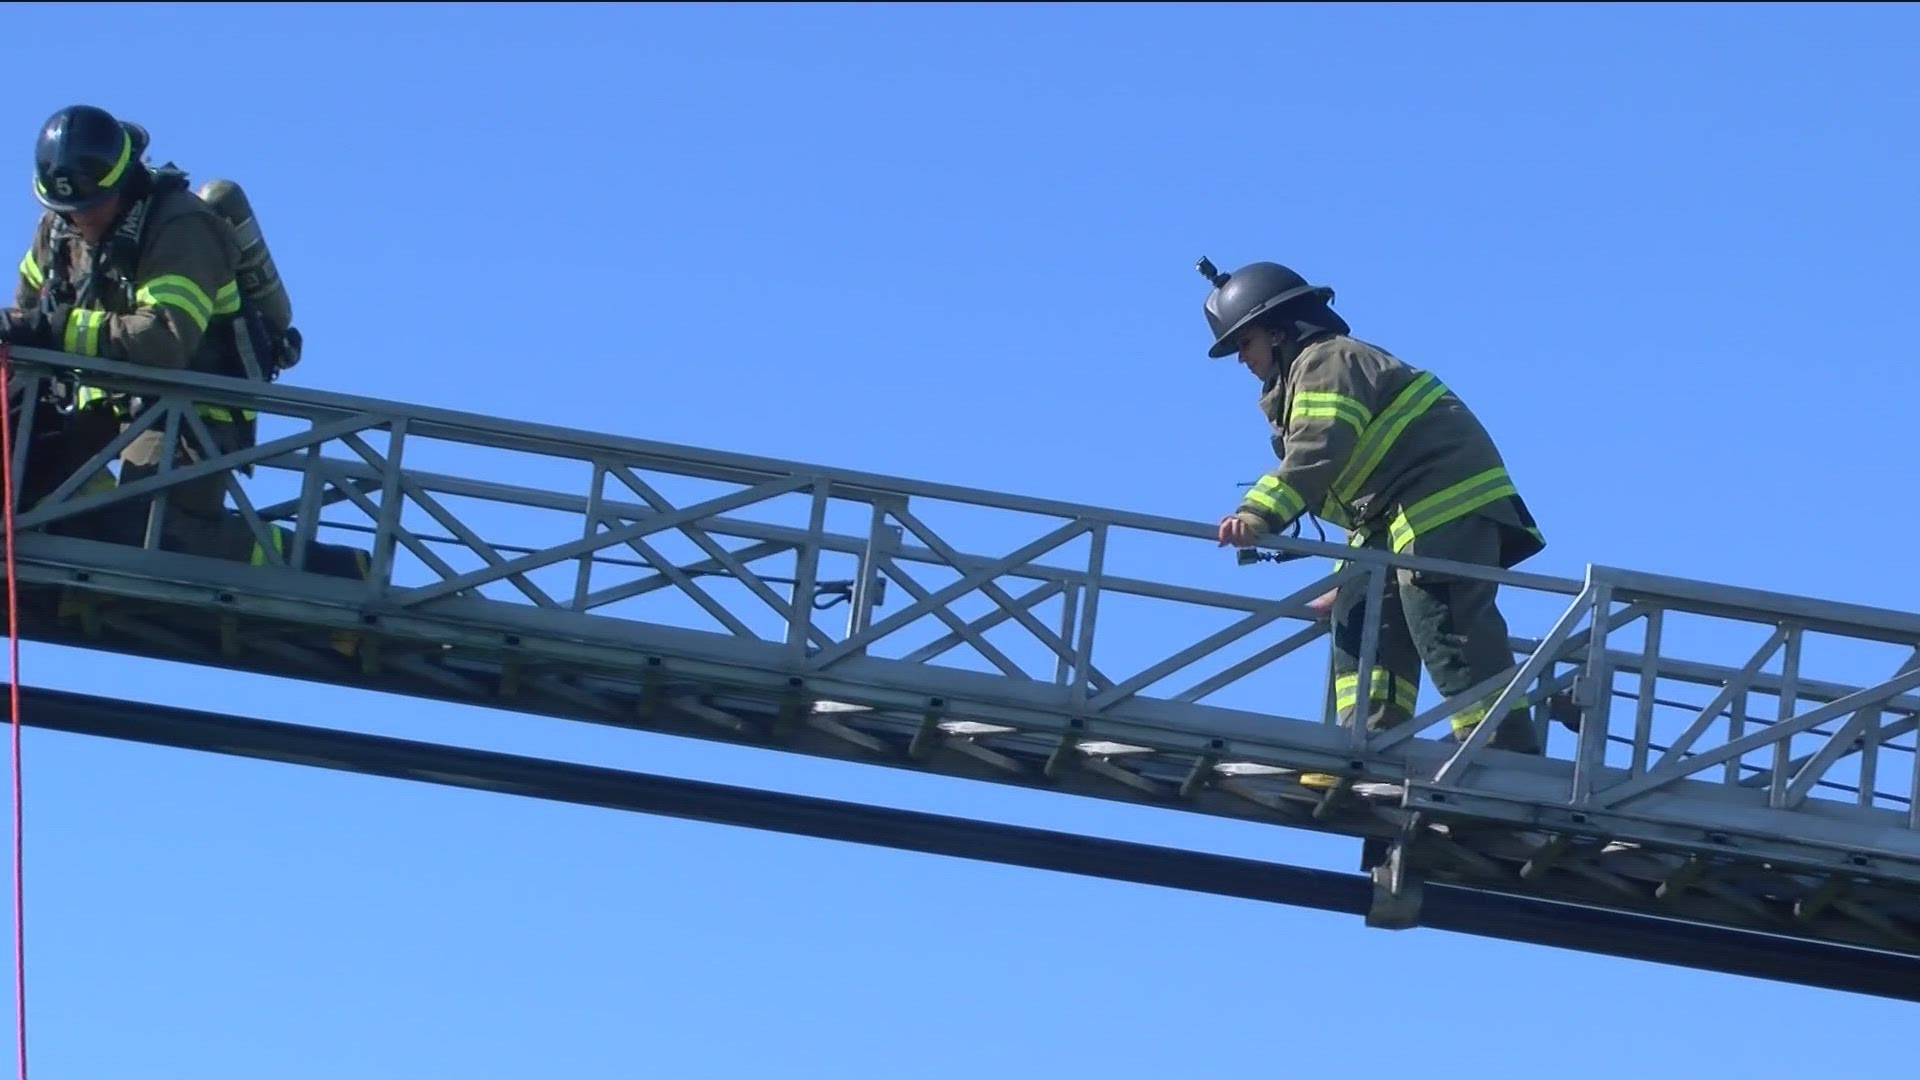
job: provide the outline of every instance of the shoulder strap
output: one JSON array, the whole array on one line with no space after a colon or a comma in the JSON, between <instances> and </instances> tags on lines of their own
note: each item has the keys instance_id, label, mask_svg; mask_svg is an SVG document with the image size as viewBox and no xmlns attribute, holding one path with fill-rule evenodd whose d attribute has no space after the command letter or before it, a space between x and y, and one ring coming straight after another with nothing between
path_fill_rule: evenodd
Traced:
<instances>
[{"instance_id":1,"label":"shoulder strap","mask_svg":"<svg viewBox=\"0 0 1920 1080\"><path fill-rule=\"evenodd\" d=\"M156 199L175 191L185 191L188 187L187 174L170 162L151 171L151 179L143 196L125 213L110 240L111 263L129 272L138 262L145 238L145 227Z\"/></svg>"},{"instance_id":2,"label":"shoulder strap","mask_svg":"<svg viewBox=\"0 0 1920 1080\"><path fill-rule=\"evenodd\" d=\"M59 304L78 304L75 285L72 279L73 257L73 245L78 239L78 233L60 215L52 214L47 240L48 265L44 269L41 297L43 306L50 308Z\"/></svg>"}]
</instances>

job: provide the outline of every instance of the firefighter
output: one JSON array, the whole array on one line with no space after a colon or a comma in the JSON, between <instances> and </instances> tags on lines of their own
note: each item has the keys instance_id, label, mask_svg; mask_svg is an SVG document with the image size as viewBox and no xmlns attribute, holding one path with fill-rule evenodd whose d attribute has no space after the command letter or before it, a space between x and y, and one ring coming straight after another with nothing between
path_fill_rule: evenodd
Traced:
<instances>
[{"instance_id":1,"label":"firefighter","mask_svg":"<svg viewBox=\"0 0 1920 1080\"><path fill-rule=\"evenodd\" d=\"M1224 275L1203 258L1199 268L1215 287L1204 303L1215 359L1234 353L1260 384L1259 406L1269 422L1280 466L1263 476L1218 528L1219 544L1243 547L1285 529L1310 512L1349 531L1349 545L1509 569L1544 549L1544 539L1486 430L1464 403L1437 378L1356 337L1331 305L1335 293L1274 262L1256 262ZM1395 570L1387 578L1375 664L1366 693L1368 730L1385 730L1412 718L1423 664L1442 695L1456 695L1512 666L1514 659L1493 583L1431 571ZM1361 698L1357 669L1365 612L1365 578L1343 583L1331 601L1336 711L1342 724L1351 724ZM1521 697L1492 737L1492 746L1527 753L1542 752ZM1465 740L1493 704L1489 696L1451 717L1454 738ZM1319 789L1333 785L1333 777L1307 773L1300 782Z\"/></svg>"},{"instance_id":2,"label":"firefighter","mask_svg":"<svg viewBox=\"0 0 1920 1080\"><path fill-rule=\"evenodd\" d=\"M186 175L170 165L152 168L144 160L149 134L139 125L121 121L101 108L77 104L57 112L41 127L36 150L34 192L44 210L20 268L15 306L0 313L0 336L12 343L165 368L233 375L241 371L233 325L242 305L236 278L241 256L232 228L187 187ZM226 474L218 473L167 488L161 545L171 550L238 558L231 529L223 527ZM164 425L157 424L134 439L119 455L121 485L154 475L166 454ZM252 445L252 414L202 404L198 413L223 453ZM79 415L107 418L109 432L123 430L140 403L83 386L78 392ZM138 543L144 535L149 500L140 499L115 516L114 539ZM179 468L204 456L200 444L182 425L173 460Z\"/></svg>"}]
</instances>

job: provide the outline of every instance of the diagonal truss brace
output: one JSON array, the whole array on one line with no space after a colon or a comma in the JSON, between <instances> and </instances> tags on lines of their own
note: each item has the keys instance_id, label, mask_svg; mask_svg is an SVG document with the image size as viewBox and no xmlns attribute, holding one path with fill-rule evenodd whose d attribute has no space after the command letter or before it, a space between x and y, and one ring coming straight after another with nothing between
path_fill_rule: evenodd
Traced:
<instances>
[{"instance_id":1,"label":"diagonal truss brace","mask_svg":"<svg viewBox=\"0 0 1920 1080\"><path fill-rule=\"evenodd\" d=\"M801 489L810 482L805 478L786 477L767 481L748 489L722 496L644 521L554 546L533 554L520 557L497 566L460 575L435 585L399 591L399 606L410 607L508 577L515 572L524 572L572 559L709 516L738 508Z\"/></svg>"},{"instance_id":2,"label":"diagonal truss brace","mask_svg":"<svg viewBox=\"0 0 1920 1080\"><path fill-rule=\"evenodd\" d=\"M1867 710L1920 686L1920 670L1910 669L1890 680L1859 691L1838 701L1815 708L1790 719L1663 768L1656 768L1645 776L1625 781L1596 793L1589 800L1589 804L1599 809L1614 806L1758 749L1780 744L1786 739L1834 719ZM1840 742L1836 736L1828 745Z\"/></svg>"},{"instance_id":3,"label":"diagonal truss brace","mask_svg":"<svg viewBox=\"0 0 1920 1080\"><path fill-rule=\"evenodd\" d=\"M816 670L822 669L924 616L1014 569L1089 532L1092 525L1076 520L1063 525L998 560L968 574L900 611L896 612L813 656L809 666Z\"/></svg>"}]
</instances>

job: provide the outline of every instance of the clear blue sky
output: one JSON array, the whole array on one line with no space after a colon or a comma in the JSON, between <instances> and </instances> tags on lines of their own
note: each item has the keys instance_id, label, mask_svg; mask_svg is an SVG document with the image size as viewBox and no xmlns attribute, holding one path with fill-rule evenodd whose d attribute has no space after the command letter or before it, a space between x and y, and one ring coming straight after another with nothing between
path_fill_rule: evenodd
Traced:
<instances>
[{"instance_id":1,"label":"clear blue sky","mask_svg":"<svg viewBox=\"0 0 1920 1080\"><path fill-rule=\"evenodd\" d=\"M640 7L28 7L10 17L16 77L0 111L13 165L0 201L22 246L32 230L31 139L48 112L80 100L147 124L156 158L247 185L310 342L297 384L1212 521L1270 460L1250 378L1231 363L1208 364L1196 260L1280 259L1333 286L1357 333L1443 375L1495 431L1552 544L1529 568L1574 576L1590 561L1902 607L1920 607L1920 586L1885 545L1911 533L1912 299L1916 278L1914 11L1896 7ZM244 1080L361 1077L557 1078L1166 1076L1200 1066L1280 1073L1372 1066L1478 1079L1548 1067L1561 1077L1898 1070L1910 1056L1879 1037L1911 1010L1871 999L1421 931L1371 932L1355 919L1015 869L35 732L29 738L31 1029L38 1075ZM1346 841L81 652L27 647L24 682L417 737L1353 870ZM1222 573L1245 589L1280 580Z\"/></svg>"}]
</instances>

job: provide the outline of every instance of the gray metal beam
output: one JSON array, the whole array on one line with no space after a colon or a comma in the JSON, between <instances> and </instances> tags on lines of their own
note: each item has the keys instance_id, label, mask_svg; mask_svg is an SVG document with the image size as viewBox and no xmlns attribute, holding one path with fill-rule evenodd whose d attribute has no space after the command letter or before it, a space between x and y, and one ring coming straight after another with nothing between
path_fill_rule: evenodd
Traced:
<instances>
[{"instance_id":1,"label":"gray metal beam","mask_svg":"<svg viewBox=\"0 0 1920 1080\"><path fill-rule=\"evenodd\" d=\"M1335 872L1081 835L461 748L26 687L20 688L27 723L50 730L641 813L1109 879L1353 915L1365 914L1374 898L1367 878ZM1920 1001L1920 957L1515 896L1435 884L1425 897L1421 923L1427 928L1908 1001Z\"/></svg>"}]
</instances>

